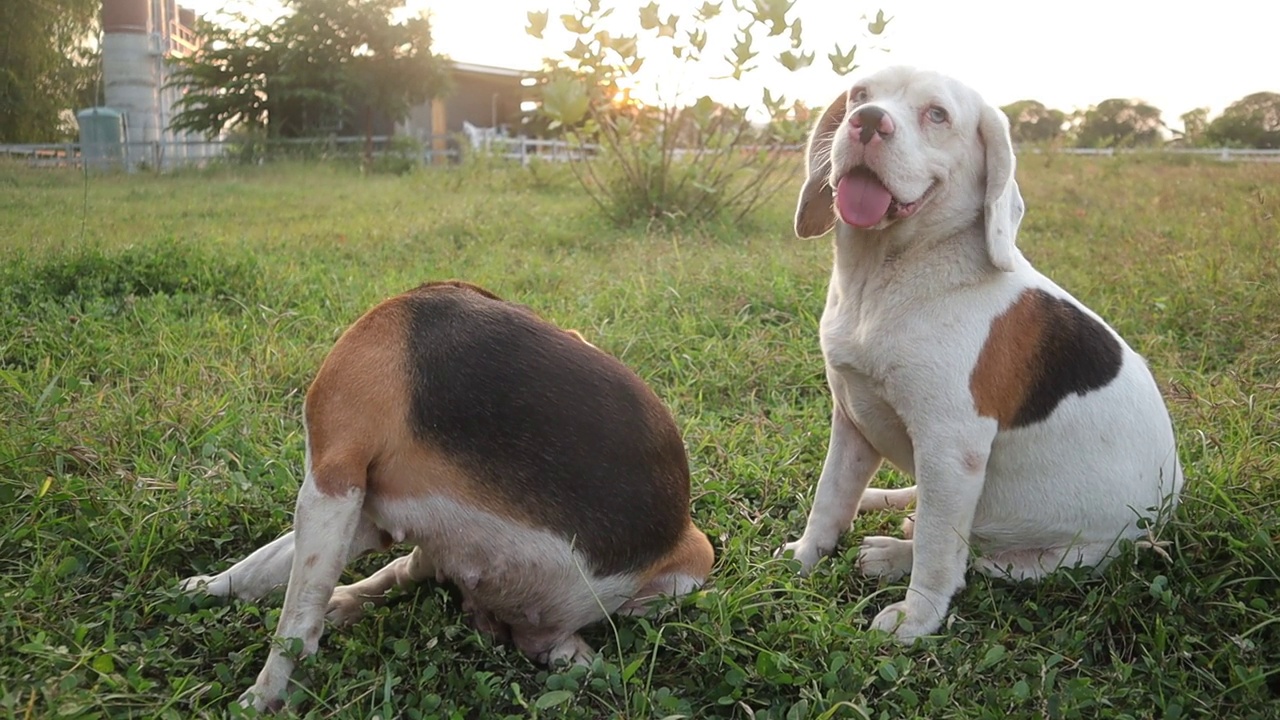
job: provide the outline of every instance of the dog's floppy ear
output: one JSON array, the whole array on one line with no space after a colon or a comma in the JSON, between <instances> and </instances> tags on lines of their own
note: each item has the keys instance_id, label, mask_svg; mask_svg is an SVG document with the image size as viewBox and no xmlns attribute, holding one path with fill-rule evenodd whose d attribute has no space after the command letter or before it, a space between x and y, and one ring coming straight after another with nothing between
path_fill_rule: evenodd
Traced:
<instances>
[{"instance_id":1,"label":"dog's floppy ear","mask_svg":"<svg viewBox=\"0 0 1280 720\"><path fill-rule=\"evenodd\" d=\"M979 124L979 132L985 147L986 185L984 211L987 254L993 266L1002 271L1012 271L1014 267L1016 235L1025 207L1014 176L1016 164L1007 119L1002 111L990 105L984 105Z\"/></svg>"},{"instance_id":2,"label":"dog's floppy ear","mask_svg":"<svg viewBox=\"0 0 1280 720\"><path fill-rule=\"evenodd\" d=\"M829 231L835 225L835 217L833 193L829 181L831 169L831 148L836 130L843 121L847 104L847 92L842 92L826 109L813 128L806 148L806 179L800 191L794 222L796 236L803 238L819 237Z\"/></svg>"}]
</instances>

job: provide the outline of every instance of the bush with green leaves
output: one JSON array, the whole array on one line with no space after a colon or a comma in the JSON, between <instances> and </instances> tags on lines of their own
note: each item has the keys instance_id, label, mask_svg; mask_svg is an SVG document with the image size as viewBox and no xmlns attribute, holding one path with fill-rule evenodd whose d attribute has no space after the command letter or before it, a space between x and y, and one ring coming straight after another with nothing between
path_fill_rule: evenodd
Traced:
<instances>
[{"instance_id":1,"label":"bush with green leaves","mask_svg":"<svg viewBox=\"0 0 1280 720\"><path fill-rule=\"evenodd\" d=\"M548 60L541 82L541 112L551 131L561 131L574 146L569 162L582 186L600 209L620 226L640 221L738 221L774 194L791 175L795 151L804 140L811 114L802 104L765 89L761 101L764 116L754 117L748 107L721 104L706 94L689 103L664 77L663 98L640 100L631 94L642 86L647 61L669 53L689 75L706 76L723 44L723 76L739 80L769 61L793 73L813 64L817 51L805 49L801 19L793 12L796 0L754 0L750 3L705 2L687 16L663 12L656 1L640 8L636 34L618 34L612 8L594 0L558 18L574 44L559 58ZM832 71L841 77L855 68L856 44L845 51L837 45L827 55ZM527 33L541 39L547 30L550 11L528 12ZM889 20L881 11L864 26L867 37L882 35ZM717 30L732 21L737 27L730 43L715 43Z\"/></svg>"}]
</instances>

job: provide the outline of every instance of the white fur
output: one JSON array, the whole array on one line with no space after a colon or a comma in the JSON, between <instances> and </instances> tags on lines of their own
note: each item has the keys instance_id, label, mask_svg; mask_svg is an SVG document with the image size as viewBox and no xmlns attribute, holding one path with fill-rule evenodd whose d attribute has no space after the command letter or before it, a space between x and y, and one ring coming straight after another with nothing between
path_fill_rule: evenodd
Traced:
<instances>
[{"instance_id":1,"label":"white fur","mask_svg":"<svg viewBox=\"0 0 1280 720\"><path fill-rule=\"evenodd\" d=\"M596 576L591 572L584 557L569 542L550 532L526 526L441 495L390 503L375 498L366 508L374 523L387 531L404 530L407 540L417 546L431 561L435 573L455 580L484 607L512 626L537 625L564 627L574 630L604 617L630 598L637 588L638 579L632 575Z\"/></svg>"},{"instance_id":2,"label":"white fur","mask_svg":"<svg viewBox=\"0 0 1280 720\"><path fill-rule=\"evenodd\" d=\"M402 535L416 547L409 556L398 558L372 576L351 585L336 588L329 603L328 618L343 624L360 618L365 603L380 603L391 589L431 578L452 579L464 596L464 607L477 618L477 626L495 633L509 625L513 640L522 651L543 662L588 661L593 653L576 634L577 629L597 621L620 608L639 588L635 575L597 576L591 572L581 554L560 536L521 524L439 495L391 503L374 500L365 505L371 523L386 531Z\"/></svg>"},{"instance_id":3,"label":"white fur","mask_svg":"<svg viewBox=\"0 0 1280 720\"><path fill-rule=\"evenodd\" d=\"M294 534L295 552L282 610L269 656L254 685L241 697L240 704L262 710L284 697L296 662L290 640L301 640L300 657L314 654L323 631L324 615L334 588L350 554L357 527L368 527L359 515L365 493L357 489L342 497L330 497L318 491L313 474L309 471L299 492L295 511ZM300 557L297 552L302 549L305 555Z\"/></svg>"},{"instance_id":4,"label":"white fur","mask_svg":"<svg viewBox=\"0 0 1280 720\"><path fill-rule=\"evenodd\" d=\"M325 616L338 623L350 622L362 615L364 603L381 603L389 590L430 578L453 580L462 592L466 608L478 616L477 626L509 624L513 641L525 653L542 662L589 662L592 652L576 631L623 607L633 612L642 598L627 602L642 588L634 575L596 576L580 553L558 535L523 525L441 495L389 502L357 492L340 499L318 492L308 456L308 473L298 495L294 529L218 575L188 578L180 585L184 591L252 599L287 584L287 590L274 645L256 683L241 697L241 703L262 710L276 706L284 697L297 658L288 651L290 640L300 639L302 656L316 652ZM412 554L397 559L367 579L346 586L334 587L347 560L380 546L381 531L415 544ZM672 590L687 592L699 583L671 579ZM299 557L299 548L306 548L305 557Z\"/></svg>"},{"instance_id":5,"label":"white fur","mask_svg":"<svg viewBox=\"0 0 1280 720\"><path fill-rule=\"evenodd\" d=\"M1037 578L1061 565L1105 563L1120 539L1140 537L1138 519L1168 512L1183 483L1171 423L1158 388L1143 359L1116 336L1124 354L1118 376L1105 387L1083 395L1069 394L1043 422L1001 432L995 419L977 414L969 380L992 324L1026 289L1040 289L1092 313L1028 263L1014 243L1023 205L1014 177L1014 159L1003 115L965 86L943 75L892 67L854 86L892 117L895 132L864 147L843 119L844 108L835 104L834 135L828 140L820 123L810 144L809 173L797 210L797 231L820 235L831 211L828 190L860 162L874 169L895 198L906 203L931 193L914 214L861 231L836 220L835 262L819 332L835 406L829 447L804 535L782 549L794 553L804 573L833 548L859 507L902 507L912 491L865 491L883 458L916 479L913 539L865 538L857 560L864 574L888 578L912 573L906 599L884 609L872 623L906 641L939 629L953 594L962 587L971 550L981 571L1022 579ZM948 111L948 123L934 123L926 115L933 104Z\"/></svg>"}]
</instances>

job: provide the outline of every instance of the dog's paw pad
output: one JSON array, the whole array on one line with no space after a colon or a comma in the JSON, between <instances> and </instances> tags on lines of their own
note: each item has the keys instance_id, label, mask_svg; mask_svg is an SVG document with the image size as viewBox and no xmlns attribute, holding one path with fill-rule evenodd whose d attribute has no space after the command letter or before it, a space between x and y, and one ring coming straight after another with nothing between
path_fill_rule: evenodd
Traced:
<instances>
[{"instance_id":1,"label":"dog's paw pad","mask_svg":"<svg viewBox=\"0 0 1280 720\"><path fill-rule=\"evenodd\" d=\"M785 558L789 552L792 559L798 562L800 567L798 571L801 576L807 576L821 559L829 553L829 549L825 550L803 540L785 544L775 552L775 558Z\"/></svg>"},{"instance_id":2,"label":"dog's paw pad","mask_svg":"<svg viewBox=\"0 0 1280 720\"><path fill-rule=\"evenodd\" d=\"M870 626L871 630L879 630L892 634L897 641L903 643L910 643L916 639L934 632L940 627L942 618L933 613L922 613L917 609L910 608L906 600L891 604L880 611L873 620Z\"/></svg>"},{"instance_id":3,"label":"dog's paw pad","mask_svg":"<svg viewBox=\"0 0 1280 720\"><path fill-rule=\"evenodd\" d=\"M331 597L326 610L326 619L334 625L339 626L352 624L361 618L364 614L363 599L353 593L344 593L338 588Z\"/></svg>"},{"instance_id":4,"label":"dog's paw pad","mask_svg":"<svg viewBox=\"0 0 1280 720\"><path fill-rule=\"evenodd\" d=\"M859 570L864 576L880 578L891 581L902 577L911 571L912 559L912 542L884 536L870 536L863 539L857 555L857 563Z\"/></svg>"},{"instance_id":5,"label":"dog's paw pad","mask_svg":"<svg viewBox=\"0 0 1280 720\"><path fill-rule=\"evenodd\" d=\"M546 663L552 667L565 666L571 664L589 666L594 656L594 651L578 634L573 634L556 644L548 653Z\"/></svg>"}]
</instances>

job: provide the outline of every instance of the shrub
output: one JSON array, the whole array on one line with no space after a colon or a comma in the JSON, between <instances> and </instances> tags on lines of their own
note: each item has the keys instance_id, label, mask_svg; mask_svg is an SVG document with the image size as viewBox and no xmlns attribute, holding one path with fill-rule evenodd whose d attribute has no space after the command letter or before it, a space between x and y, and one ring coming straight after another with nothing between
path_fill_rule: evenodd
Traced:
<instances>
[{"instance_id":1,"label":"shrub","mask_svg":"<svg viewBox=\"0 0 1280 720\"><path fill-rule=\"evenodd\" d=\"M623 226L642 220L692 220L697 222L720 218L737 222L773 195L789 177L795 153L803 142L810 118L807 107L765 90L762 99L764 115L755 118L747 107L719 103L705 95L690 103L681 99L679 89L659 100L634 98L632 92L640 86L645 58L672 54L684 68L697 66L696 74L707 75L715 25L737 20L739 29L724 58L727 76L738 80L758 67L754 59L762 53L756 39L785 48L771 59L793 73L813 64L815 52L803 52L801 19L791 17L794 0L758 0L750 8L734 2L732 12L721 18L722 3L704 3L690 16L662 15L654 1L639 10L640 34L619 35L606 28L613 10L593 0L586 9L559 17L574 45L543 74L541 112L551 131L561 131L571 143L570 164L586 192L612 221ZM837 47L828 56L834 73L842 76L854 69L855 47L846 52ZM546 31L548 12L530 12L527 32L539 38ZM881 12L865 26L867 35L881 35L888 21Z\"/></svg>"}]
</instances>

